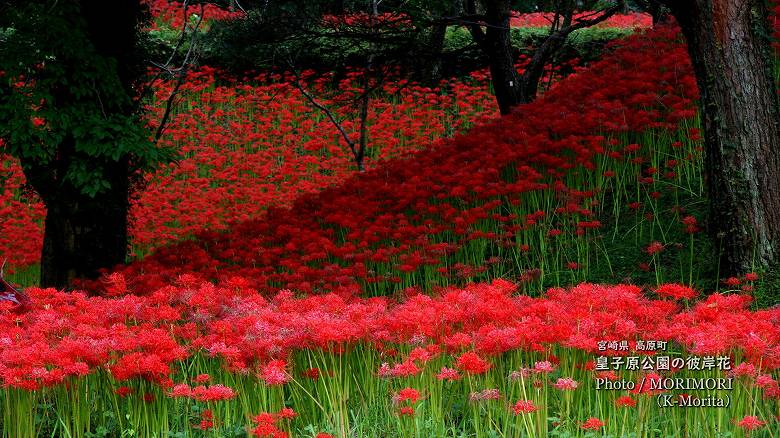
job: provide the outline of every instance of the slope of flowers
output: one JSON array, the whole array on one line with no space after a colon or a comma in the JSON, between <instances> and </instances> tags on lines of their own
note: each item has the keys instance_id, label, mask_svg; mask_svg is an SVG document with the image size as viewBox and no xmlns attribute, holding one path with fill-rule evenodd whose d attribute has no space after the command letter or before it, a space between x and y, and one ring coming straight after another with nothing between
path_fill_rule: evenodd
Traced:
<instances>
[{"instance_id":1,"label":"slope of flowers","mask_svg":"<svg viewBox=\"0 0 780 438\"><path fill-rule=\"evenodd\" d=\"M600 219L604 214L634 216L637 246L663 239L670 228L693 234L698 230L697 220L678 204L663 212L658 200L679 198L682 192L700 192L698 135L695 130L674 135L695 113L696 88L687 56L674 28L630 38L612 56L562 83L541 99L509 117L472 129L469 133L410 157L395 159L318 194L300 196L290 209L272 208L265 217L238 224L228 234L201 234L197 240L165 248L148 258L121 269L133 289L146 290L157 288L185 271L210 279L223 279L238 275L252 280L252 286L268 292L280 287L304 292L321 291L346 286L359 286L372 293L384 294L410 286L484 278L479 274L495 265L495 276L514 275L523 278L556 275L569 281L586 279L588 261L599 262ZM693 251L693 242L662 242L648 252L647 264L653 264L661 251ZM651 219L663 213L674 220L659 224Z\"/></svg>"},{"instance_id":2,"label":"slope of flowers","mask_svg":"<svg viewBox=\"0 0 780 438\"><path fill-rule=\"evenodd\" d=\"M184 92L189 94L189 108L174 117L167 129L164 144L179 150L185 156L167 171L154 174L134 206L133 242L139 247L157 246L204 229L221 230L228 224L253 218L270 206L288 206L301 194L316 192L343 180L354 171L352 159L337 129L322 112L314 109L287 80L263 74L253 79L251 85L230 81L223 85L214 84L222 75L207 68L203 68L187 79ZM463 130L471 125L494 115L485 84L455 82L433 89L410 83L386 82L370 106L367 155L369 168L386 159L405 155L441 138ZM351 100L361 93L359 78L348 77L340 82L338 96L327 92L330 77L318 77L307 88L342 119L344 128L356 141L359 127ZM167 96L171 83L160 83L158 96ZM155 122L160 117L159 108L151 118Z\"/></svg>"},{"instance_id":3,"label":"slope of flowers","mask_svg":"<svg viewBox=\"0 0 780 438\"><path fill-rule=\"evenodd\" d=\"M354 172L350 155L335 126L319 111L314 109L286 79L265 74L241 82L205 67L190 74L181 91L181 103L171 119L160 144L179 150L183 158L149 176L145 188L134 201L131 213L133 247L140 252L186 237L201 229L222 230L230 223L256 217L270 206L288 206L299 194L315 192L343 180ZM474 77L461 81L445 81L441 87L431 88L404 82L387 82L372 102L370 107L366 166L370 168L381 160L404 155L496 115L483 73L479 72ZM37 262L42 244L42 222L45 210L34 195L21 197L24 178L18 163L6 156L0 155L3 177L0 186L0 259L8 258L10 267L24 268ZM307 85L323 105L329 106L343 121L344 128L356 140L358 127L354 105L348 104L352 95L359 92L359 84L351 75L338 84L342 92L334 96L328 76L322 76ZM154 85L159 103L149 109L152 132L162 116L164 100L170 95L172 83L160 81Z\"/></svg>"}]
</instances>

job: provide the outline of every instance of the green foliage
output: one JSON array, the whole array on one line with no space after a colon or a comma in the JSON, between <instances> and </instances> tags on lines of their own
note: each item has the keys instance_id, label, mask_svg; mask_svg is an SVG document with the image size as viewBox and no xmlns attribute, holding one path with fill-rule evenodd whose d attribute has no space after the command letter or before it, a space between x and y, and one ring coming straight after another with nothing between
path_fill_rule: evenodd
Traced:
<instances>
[{"instance_id":1,"label":"green foliage","mask_svg":"<svg viewBox=\"0 0 780 438\"><path fill-rule=\"evenodd\" d=\"M611 41L629 35L632 30L615 28L598 28L593 27L576 30L570 35L560 53L565 57L576 57L586 60L592 60L598 58L605 45ZM458 52L463 56L477 58L480 53L467 29L463 27L449 27L445 42L445 52ZM548 28L512 28L511 35L513 46L519 49L521 53L530 54L534 48L539 46L548 33Z\"/></svg>"},{"instance_id":2,"label":"green foliage","mask_svg":"<svg viewBox=\"0 0 780 438\"><path fill-rule=\"evenodd\" d=\"M248 19L215 24L205 37L202 48L204 62L210 65L219 65L235 71L273 69L288 64L292 59L299 68L311 68L321 70L340 70L351 65L361 65L370 44L353 38L328 36L322 29L304 33L296 32L293 27L315 26L314 21L292 23L287 20L276 20L277 26L271 28L262 20L259 11L250 11ZM447 31L442 55L444 75L461 75L487 65L484 53L477 47L469 31L464 27L450 26ZM612 28L584 28L572 33L559 54L559 61L579 58L587 62L598 58L605 45L610 41L630 34L632 30ZM416 40L410 38L400 45L395 41L385 47L374 45L374 51L396 59L407 57L400 63L411 70L424 69L429 60L409 55L423 51L428 41L424 38L425 32L421 32ZM549 30L545 28L513 28L511 34L513 44L522 53L531 54L534 48L539 46Z\"/></svg>"},{"instance_id":3,"label":"green foliage","mask_svg":"<svg viewBox=\"0 0 780 438\"><path fill-rule=\"evenodd\" d=\"M150 143L148 130L140 121L138 100L122 75L130 72L121 71L116 59L98 54L88 35L87 25L76 2L32 2L16 8L3 10L0 19L0 136L5 141L5 150L20 159L26 170L35 166L56 170L55 179L60 183L68 183L83 193L93 197L111 186L106 174L108 164L128 158L135 169L145 168L166 158L169 154Z\"/></svg>"}]
</instances>

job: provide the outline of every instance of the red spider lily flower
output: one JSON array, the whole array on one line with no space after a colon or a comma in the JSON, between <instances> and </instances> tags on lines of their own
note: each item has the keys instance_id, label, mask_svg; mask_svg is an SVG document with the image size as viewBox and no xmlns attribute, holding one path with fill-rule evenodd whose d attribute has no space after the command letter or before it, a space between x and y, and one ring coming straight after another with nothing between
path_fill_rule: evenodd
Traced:
<instances>
[{"instance_id":1,"label":"red spider lily flower","mask_svg":"<svg viewBox=\"0 0 780 438\"><path fill-rule=\"evenodd\" d=\"M691 299L697 296L697 292L691 288L687 286L680 284L664 284L656 288L655 292L660 296L665 297L669 297L675 299Z\"/></svg>"},{"instance_id":2,"label":"red spider lily flower","mask_svg":"<svg viewBox=\"0 0 780 438\"><path fill-rule=\"evenodd\" d=\"M771 375L763 374L756 377L755 385L761 388L767 388L779 385L778 384L778 380L777 382Z\"/></svg>"},{"instance_id":3,"label":"red spider lily flower","mask_svg":"<svg viewBox=\"0 0 780 438\"><path fill-rule=\"evenodd\" d=\"M470 374L482 374L486 372L491 368L491 364L487 361L478 356L475 352L472 351L461 354L457 359L456 364L459 369Z\"/></svg>"},{"instance_id":4,"label":"red spider lily flower","mask_svg":"<svg viewBox=\"0 0 780 438\"><path fill-rule=\"evenodd\" d=\"M420 396L419 391L415 390L417 389L406 387L408 388L401 389L398 393L393 396L393 401L395 404L407 401L411 403L415 403L419 400Z\"/></svg>"},{"instance_id":5,"label":"red spider lily flower","mask_svg":"<svg viewBox=\"0 0 780 438\"><path fill-rule=\"evenodd\" d=\"M682 220L682 222L685 226L686 230L685 228L686 233L693 234L699 231L698 223L696 218L693 216L685 216Z\"/></svg>"},{"instance_id":6,"label":"red spider lily flower","mask_svg":"<svg viewBox=\"0 0 780 438\"><path fill-rule=\"evenodd\" d=\"M298 415L293 409L288 407L284 407L276 414L278 419L282 419L289 420L294 418Z\"/></svg>"},{"instance_id":7,"label":"red spider lily flower","mask_svg":"<svg viewBox=\"0 0 780 438\"><path fill-rule=\"evenodd\" d=\"M742 362L732 368L728 374L733 377L755 377L757 372L757 371L754 365L747 362Z\"/></svg>"},{"instance_id":8,"label":"red spider lily flower","mask_svg":"<svg viewBox=\"0 0 780 438\"><path fill-rule=\"evenodd\" d=\"M192 398L199 401L219 401L230 400L236 396L235 391L231 388L218 384L219 385L205 386L198 386L192 389Z\"/></svg>"},{"instance_id":9,"label":"red spider lily flower","mask_svg":"<svg viewBox=\"0 0 780 438\"><path fill-rule=\"evenodd\" d=\"M411 417L414 416L415 412L414 408L410 406L402 406L399 410L399 415L402 416L407 416Z\"/></svg>"},{"instance_id":10,"label":"red spider lily flower","mask_svg":"<svg viewBox=\"0 0 780 438\"><path fill-rule=\"evenodd\" d=\"M615 405L619 407L635 407L637 403L636 402L632 397L628 396L621 396L615 400Z\"/></svg>"},{"instance_id":11,"label":"red spider lily flower","mask_svg":"<svg viewBox=\"0 0 780 438\"><path fill-rule=\"evenodd\" d=\"M664 246L661 242L655 241L654 241L647 247L645 251L651 256L661 252L664 250Z\"/></svg>"},{"instance_id":12,"label":"red spider lily flower","mask_svg":"<svg viewBox=\"0 0 780 438\"><path fill-rule=\"evenodd\" d=\"M736 287L740 285L741 284L741 280L739 278L735 277L730 277L722 281L724 284L730 287Z\"/></svg>"},{"instance_id":13,"label":"red spider lily flower","mask_svg":"<svg viewBox=\"0 0 780 438\"><path fill-rule=\"evenodd\" d=\"M201 412L201 420L198 425L194 426L198 429L203 430L208 430L214 428L213 413L211 410L207 409Z\"/></svg>"},{"instance_id":14,"label":"red spider lily flower","mask_svg":"<svg viewBox=\"0 0 780 438\"><path fill-rule=\"evenodd\" d=\"M548 361L537 361L534 365L534 371L540 373L549 373L553 372L556 368L554 364L552 362Z\"/></svg>"},{"instance_id":15,"label":"red spider lily flower","mask_svg":"<svg viewBox=\"0 0 780 438\"><path fill-rule=\"evenodd\" d=\"M747 416L747 415L740 420L736 424L741 428L748 431L752 431L763 427L767 424L756 416Z\"/></svg>"},{"instance_id":16,"label":"red spider lily flower","mask_svg":"<svg viewBox=\"0 0 780 438\"><path fill-rule=\"evenodd\" d=\"M530 400L518 400L512 407L512 411L516 414L514 415L519 415L525 413L531 413L537 411L539 408Z\"/></svg>"},{"instance_id":17,"label":"red spider lily flower","mask_svg":"<svg viewBox=\"0 0 780 438\"><path fill-rule=\"evenodd\" d=\"M452 381L459 380L461 377L457 370L450 368L442 367L440 371L437 375L437 379L441 380L445 380Z\"/></svg>"},{"instance_id":18,"label":"red spider lily flower","mask_svg":"<svg viewBox=\"0 0 780 438\"><path fill-rule=\"evenodd\" d=\"M320 378L321 374L320 369L315 367L316 368L311 368L304 371L303 376L313 380L317 380Z\"/></svg>"},{"instance_id":19,"label":"red spider lily flower","mask_svg":"<svg viewBox=\"0 0 780 438\"><path fill-rule=\"evenodd\" d=\"M605 422L595 417L590 417L589 419L582 423L581 428L585 430L599 430L605 426Z\"/></svg>"},{"instance_id":20,"label":"red spider lily flower","mask_svg":"<svg viewBox=\"0 0 780 438\"><path fill-rule=\"evenodd\" d=\"M119 386L115 391L118 396L122 398L124 398L130 395L133 391L133 389L126 386Z\"/></svg>"},{"instance_id":21,"label":"red spider lily flower","mask_svg":"<svg viewBox=\"0 0 780 438\"><path fill-rule=\"evenodd\" d=\"M199 374L194 378L194 382L197 383L206 383L210 380L210 376L207 374Z\"/></svg>"},{"instance_id":22,"label":"red spider lily flower","mask_svg":"<svg viewBox=\"0 0 780 438\"><path fill-rule=\"evenodd\" d=\"M273 360L266 364L263 368L260 376L265 383L269 385L283 385L289 381L289 376L286 371L287 362L280 360Z\"/></svg>"},{"instance_id":23,"label":"red spider lily flower","mask_svg":"<svg viewBox=\"0 0 780 438\"><path fill-rule=\"evenodd\" d=\"M192 390L188 384L181 384L175 385L169 394L171 397L182 398L187 398L192 397Z\"/></svg>"},{"instance_id":24,"label":"red spider lily flower","mask_svg":"<svg viewBox=\"0 0 780 438\"><path fill-rule=\"evenodd\" d=\"M746 273L744 277L746 281L752 281L750 282L757 281L759 278L758 274L754 272Z\"/></svg>"},{"instance_id":25,"label":"red spider lily flower","mask_svg":"<svg viewBox=\"0 0 780 438\"><path fill-rule=\"evenodd\" d=\"M494 388L489 388L491 389L487 389L477 392L473 392L469 394L469 400L473 402L477 402L489 400L496 400L500 399L501 395L499 390Z\"/></svg>"},{"instance_id":26,"label":"red spider lily flower","mask_svg":"<svg viewBox=\"0 0 780 438\"><path fill-rule=\"evenodd\" d=\"M560 390L575 390L578 386L578 382L571 378L567 377L561 377L563 378L558 378L556 382L553 386Z\"/></svg>"}]
</instances>

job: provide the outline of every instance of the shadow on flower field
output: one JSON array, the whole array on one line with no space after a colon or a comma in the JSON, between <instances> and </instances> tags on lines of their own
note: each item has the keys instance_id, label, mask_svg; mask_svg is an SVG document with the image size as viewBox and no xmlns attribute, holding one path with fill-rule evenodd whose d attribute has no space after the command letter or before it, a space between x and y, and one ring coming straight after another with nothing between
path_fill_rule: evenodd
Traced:
<instances>
[{"instance_id":1,"label":"shadow on flower field","mask_svg":"<svg viewBox=\"0 0 780 438\"><path fill-rule=\"evenodd\" d=\"M0 437L198 436L511 437L777 437L780 426L780 307L759 309L754 303L773 304L760 272L719 280L715 243L705 236L707 202L701 177L702 153L695 102L698 96L687 53L676 27L661 27L616 42L604 59L558 83L543 98L504 118L488 120L487 91L465 91L468 108L449 108L447 95L414 88L405 97L377 108L376 125L377 159L365 173L350 174L348 160L325 160L330 170L316 169L319 156L340 153L312 138L302 147L312 153L287 153L300 137L322 128L317 121L277 135L289 143L274 144L251 127L231 123L232 118L252 118L257 88L221 87L204 74L190 83L213 90L197 111L198 127L186 126L190 115L174 121L170 142L196 135L204 140L186 152L204 162L228 161L207 172L190 160L159 178L149 201L137 205L136 239L148 244L150 254L80 287L93 295L27 288L33 304L25 314L0 302ZM192 211L192 223L170 223L171 234L157 234L144 216L165 217L154 209L171 203L181 174L206 200L181 201L181 211ZM284 183L308 172L325 175L315 188L293 181L295 196L271 182L256 194L258 175L273 175ZM663 386L671 379L729 381L724 387L680 390ZM290 100L268 124L282 131L304 102ZM235 200L221 218L197 218L222 197ZM215 178L246 180L229 193L208 185ZM603 368L625 356L638 357L636 369ZM407 129L419 143L411 145L381 132ZM212 144L208 131L226 131L229 144ZM252 149L258 157L244 159L247 149L227 152L234 141ZM231 114L220 113L226 94L236 103ZM265 168L271 155L284 157L271 172ZM430 145L434 137L467 131ZM431 115L416 122L409 115L427 112ZM674 400L675 407L660 407L658 400ZM624 386L599 391L596 384ZM661 356L677 365L661 367ZM626 349L604 347L625 341ZM728 399L728 406L704 405Z\"/></svg>"}]
</instances>

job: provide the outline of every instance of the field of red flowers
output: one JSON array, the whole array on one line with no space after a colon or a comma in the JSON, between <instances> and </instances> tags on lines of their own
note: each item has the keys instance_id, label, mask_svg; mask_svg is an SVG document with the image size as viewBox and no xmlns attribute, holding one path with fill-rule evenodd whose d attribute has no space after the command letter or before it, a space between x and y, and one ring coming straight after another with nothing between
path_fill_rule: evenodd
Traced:
<instances>
[{"instance_id":1,"label":"field of red flowers","mask_svg":"<svg viewBox=\"0 0 780 438\"><path fill-rule=\"evenodd\" d=\"M263 74L245 81L227 77L206 66L190 74L181 90L183 103L172 118L161 141L163 146L173 146L183 154L182 159L150 176L145 189L133 203L133 246L140 255L155 247L185 238L200 230L222 231L228 224L256 217L271 206L288 206L301 194L316 192L341 181L354 172L350 157L338 131L324 114L313 108L285 78ZM474 77L445 83L436 90L411 83L390 82L380 91L382 97L374 100L369 113L369 146L367 152L367 167L372 167L381 160L405 155L496 115L489 95L484 72L475 72ZM25 181L20 168L10 157L0 158L4 183L0 192L0 259L8 259L11 270L35 271L42 243L42 222L45 211L41 203L21 190ZM340 94L332 93L328 77L319 77L308 85L324 104L333 107L344 120L344 127L357 139L356 113L346 103L361 90L351 76L340 82ZM158 80L155 93L161 103L167 98L173 84ZM163 105L152 105L149 122L156 123L162 117ZM22 275L15 278L25 284L31 283Z\"/></svg>"},{"instance_id":2,"label":"field of red flowers","mask_svg":"<svg viewBox=\"0 0 780 438\"><path fill-rule=\"evenodd\" d=\"M484 73L431 90L411 84L389 84L371 110L372 157L367 172L355 173L333 127L277 76L234 81L206 68L194 73L164 141L182 149L185 159L154 174L134 207L134 243L145 256L84 287L98 296L28 287L31 302L26 312L0 303L0 434L3 438L135 436L388 437L776 437L780 428L780 308L753 310L751 293L762 281L755 272L717 282L718 274L703 257L708 241L703 237L701 151L695 102L698 97L687 54L676 28L659 28L617 42L604 59L559 82L539 100L506 117L496 120ZM2 202L1 246L16 266L34 265L38 242L13 236L38 236L42 208L19 190L23 181L15 164L2 160L7 180ZM678 390L664 386L675 379L726 379L727 387ZM324 80L308 84L338 107ZM159 96L167 96L169 84L159 83ZM658 400L670 400L678 405L662 408Z\"/></svg>"}]
</instances>

